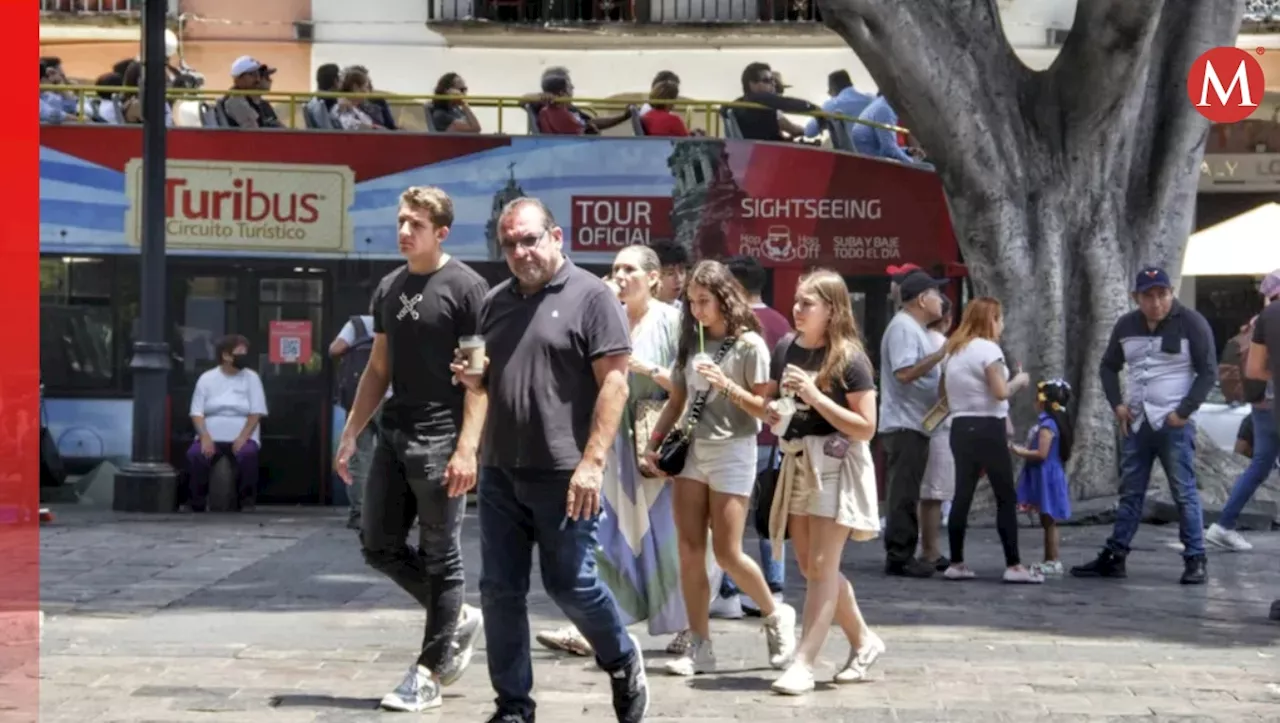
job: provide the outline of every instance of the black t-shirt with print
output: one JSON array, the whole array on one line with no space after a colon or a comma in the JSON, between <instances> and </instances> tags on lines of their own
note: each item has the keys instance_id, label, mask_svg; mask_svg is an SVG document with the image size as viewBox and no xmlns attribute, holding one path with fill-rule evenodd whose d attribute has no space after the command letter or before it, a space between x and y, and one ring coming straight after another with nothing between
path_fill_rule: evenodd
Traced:
<instances>
[{"instance_id":1,"label":"black t-shirt with print","mask_svg":"<svg viewBox=\"0 0 1280 723\"><path fill-rule=\"evenodd\" d=\"M411 274L406 264L382 279L374 293L370 311L374 320L374 334L386 334L393 396L385 404L381 422L389 428L433 434L455 434L461 427L464 387L453 384L450 367L459 338L476 334L480 309L489 287L483 277L466 265L452 258L443 266L430 274Z\"/></svg>"},{"instance_id":2,"label":"black t-shirt with print","mask_svg":"<svg viewBox=\"0 0 1280 723\"><path fill-rule=\"evenodd\" d=\"M780 383L783 372L789 363L812 373L820 370L827 353L827 347L807 350L796 343L794 335L789 335L780 341L774 351L772 359L771 378ZM869 359L863 350L858 350L844 371L842 380L825 394L841 407L848 409L847 394L874 389L874 372ZM816 411L796 396L796 411L783 438L789 440L797 439L807 436L823 436L836 433L836 429Z\"/></svg>"}]
</instances>

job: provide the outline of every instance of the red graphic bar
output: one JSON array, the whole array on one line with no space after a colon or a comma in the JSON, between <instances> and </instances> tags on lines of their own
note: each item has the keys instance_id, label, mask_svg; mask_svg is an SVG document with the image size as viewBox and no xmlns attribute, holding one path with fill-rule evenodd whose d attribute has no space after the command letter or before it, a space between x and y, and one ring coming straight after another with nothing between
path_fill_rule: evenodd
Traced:
<instances>
[{"instance_id":1,"label":"red graphic bar","mask_svg":"<svg viewBox=\"0 0 1280 723\"><path fill-rule=\"evenodd\" d=\"M15 74L10 113L0 114L0 156L7 162L0 181L5 202L0 218L0 266L5 269L0 289L0 314L5 320L5 353L0 356L0 723L28 723L38 720L39 620L39 475L40 423L38 389L39 365L38 249L39 245L39 135L37 105L37 74L29 72L38 55L39 22L38 3L6 2L9 40L0 52L6 66L25 70Z\"/></svg>"}]
</instances>

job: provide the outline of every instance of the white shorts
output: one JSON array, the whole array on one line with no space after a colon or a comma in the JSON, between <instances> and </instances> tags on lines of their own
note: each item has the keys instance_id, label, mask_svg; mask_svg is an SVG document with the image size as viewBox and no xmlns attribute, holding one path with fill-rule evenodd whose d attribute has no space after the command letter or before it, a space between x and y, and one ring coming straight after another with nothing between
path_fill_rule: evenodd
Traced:
<instances>
[{"instance_id":1,"label":"white shorts","mask_svg":"<svg viewBox=\"0 0 1280 723\"><path fill-rule=\"evenodd\" d=\"M677 476L707 484L713 492L750 497L755 486L757 465L757 439L753 436L723 440L694 439L690 447L685 466Z\"/></svg>"},{"instance_id":2,"label":"white shorts","mask_svg":"<svg viewBox=\"0 0 1280 723\"><path fill-rule=\"evenodd\" d=\"M837 517L838 503L839 471L843 460L823 455L820 465L822 485L820 490L813 482L810 465L801 456L794 482L787 512L791 515L803 515L833 519Z\"/></svg>"},{"instance_id":3,"label":"white shorts","mask_svg":"<svg viewBox=\"0 0 1280 723\"><path fill-rule=\"evenodd\" d=\"M950 444L950 435L944 430L940 433L936 433L930 438L927 466L921 483L920 496L921 500L945 501L954 499L955 489L955 466Z\"/></svg>"}]
</instances>

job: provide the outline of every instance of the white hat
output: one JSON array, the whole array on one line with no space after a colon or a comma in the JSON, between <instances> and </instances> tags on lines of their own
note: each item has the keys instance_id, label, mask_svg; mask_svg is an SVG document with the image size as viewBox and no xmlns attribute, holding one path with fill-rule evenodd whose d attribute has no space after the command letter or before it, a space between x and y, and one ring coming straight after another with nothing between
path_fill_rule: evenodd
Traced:
<instances>
[{"instance_id":1,"label":"white hat","mask_svg":"<svg viewBox=\"0 0 1280 723\"><path fill-rule=\"evenodd\" d=\"M234 79L244 74L258 71L263 66L259 62L249 56L241 56L234 61L231 66L231 75Z\"/></svg>"}]
</instances>

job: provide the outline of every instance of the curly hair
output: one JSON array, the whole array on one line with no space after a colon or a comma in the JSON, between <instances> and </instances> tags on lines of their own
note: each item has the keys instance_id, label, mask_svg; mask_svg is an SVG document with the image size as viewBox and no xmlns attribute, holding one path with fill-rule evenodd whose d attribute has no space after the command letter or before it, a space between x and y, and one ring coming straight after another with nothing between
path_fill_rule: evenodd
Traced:
<instances>
[{"instance_id":1,"label":"curly hair","mask_svg":"<svg viewBox=\"0 0 1280 723\"><path fill-rule=\"evenodd\" d=\"M761 326L747 299L746 291L725 265L715 260L703 260L694 267L688 279L688 287L696 285L706 289L716 300L726 324L727 335L738 337L748 332L760 332ZM699 324L690 311L687 301L681 319L681 334L678 348L677 365L685 366L699 338Z\"/></svg>"}]
</instances>

